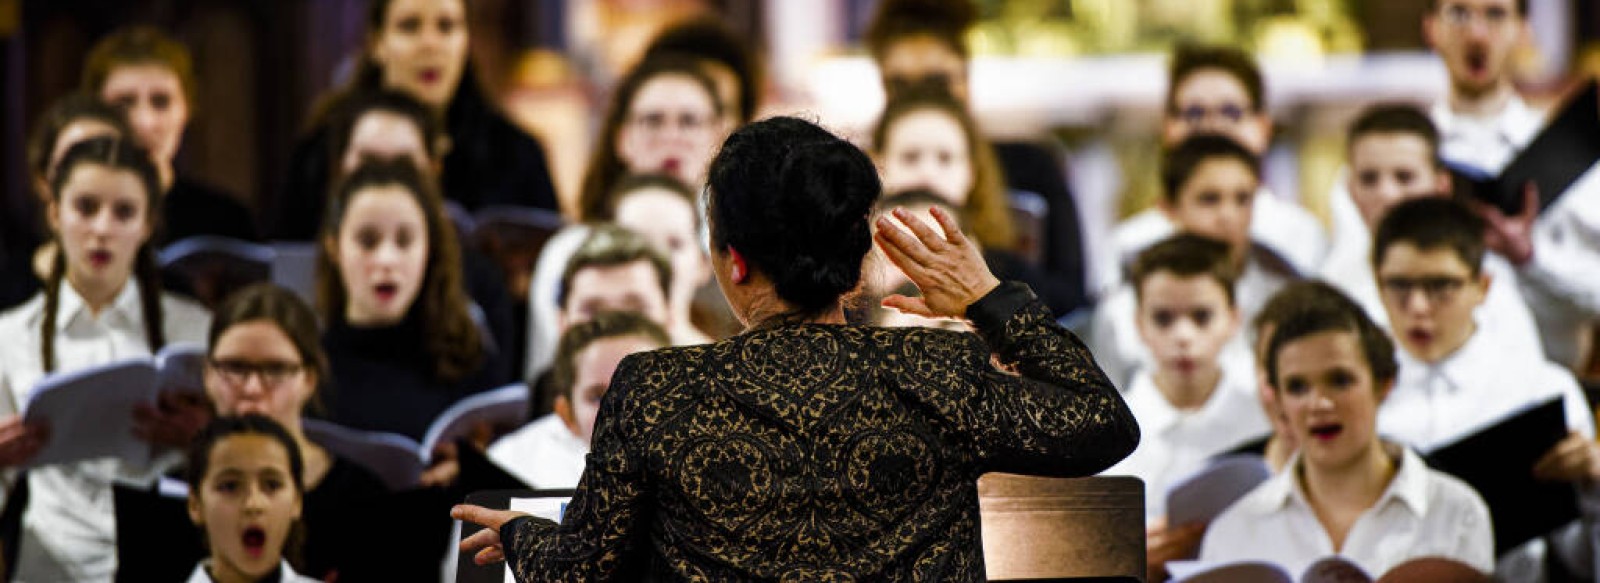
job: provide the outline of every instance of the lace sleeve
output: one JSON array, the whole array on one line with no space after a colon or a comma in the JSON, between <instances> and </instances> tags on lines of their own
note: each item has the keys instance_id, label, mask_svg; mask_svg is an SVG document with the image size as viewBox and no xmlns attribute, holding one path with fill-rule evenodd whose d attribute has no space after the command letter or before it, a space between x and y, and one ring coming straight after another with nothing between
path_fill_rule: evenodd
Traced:
<instances>
[{"instance_id":1,"label":"lace sleeve","mask_svg":"<svg viewBox=\"0 0 1600 583\"><path fill-rule=\"evenodd\" d=\"M587 457L585 470L560 525L547 520L532 518L519 519L504 526L501 533L508 564L518 581L608 581L623 578L639 521L647 514L647 484L641 454L631 444L639 443L628 435L627 399L631 388L637 385L636 358L629 357L620 364L598 414L591 453Z\"/></svg>"},{"instance_id":2,"label":"lace sleeve","mask_svg":"<svg viewBox=\"0 0 1600 583\"><path fill-rule=\"evenodd\" d=\"M1055 322L1048 311L1025 285L1005 283L969 308L968 315L1001 363L1018 371L1016 375L1002 372L985 363L974 363L976 390L966 412L990 470L1064 476L1093 475L1111 466L1132 452L1140 439L1138 424L1126 404L1081 340Z\"/></svg>"}]
</instances>

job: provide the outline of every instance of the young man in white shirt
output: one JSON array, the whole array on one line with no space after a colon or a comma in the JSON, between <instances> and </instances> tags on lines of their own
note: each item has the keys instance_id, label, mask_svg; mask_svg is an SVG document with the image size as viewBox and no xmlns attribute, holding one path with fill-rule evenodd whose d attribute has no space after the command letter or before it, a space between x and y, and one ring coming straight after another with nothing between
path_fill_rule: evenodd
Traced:
<instances>
[{"instance_id":1,"label":"young man in white shirt","mask_svg":"<svg viewBox=\"0 0 1600 583\"><path fill-rule=\"evenodd\" d=\"M1270 431L1270 426L1253 393L1253 376L1227 372L1218 360L1226 344L1238 334L1240 318L1233 304L1233 271L1228 244L1196 235L1178 234L1152 246L1140 254L1132 267L1130 280L1138 298L1137 333L1153 355L1154 364L1137 372L1125 397L1144 434L1136 451L1103 474L1135 476L1145 481L1148 555L1151 577L1157 576L1165 561L1190 556L1197 548L1204 524L1166 525L1165 500L1171 486L1204 467L1209 458Z\"/></svg>"},{"instance_id":2,"label":"young man in white shirt","mask_svg":"<svg viewBox=\"0 0 1600 583\"><path fill-rule=\"evenodd\" d=\"M1273 293L1296 277L1294 270L1252 240L1250 234L1259 183L1259 161L1249 149L1224 135L1201 134L1182 141L1167 154L1162 174L1164 193L1158 206L1165 219L1178 226L1178 231L1200 235L1227 243L1229 259L1236 274L1234 282L1234 303L1242 319L1251 319ZM1131 285L1124 283L1101 302L1095 313L1089 342L1100 366L1118 387L1126 390L1134 370L1154 364L1147 348L1140 342L1136 320L1136 295ZM1224 354L1225 368L1243 378L1250 378L1254 365L1248 346L1236 333Z\"/></svg>"},{"instance_id":3,"label":"young man in white shirt","mask_svg":"<svg viewBox=\"0 0 1600 583\"><path fill-rule=\"evenodd\" d=\"M1272 120L1266 110L1264 83L1259 67L1250 55L1233 46L1186 46L1174 51L1169 72L1169 89L1163 121L1161 141L1164 148L1173 148L1193 135L1212 134L1230 137L1259 158L1265 154L1271 142ZM1295 202L1282 200L1262 187L1251 202L1258 219L1249 226L1250 238L1284 259L1299 274L1311 273L1321 263L1328 246L1322 223ZM1112 257L1102 281L1112 285L1122 279L1122 269L1138 252L1181 228L1156 208L1143 210L1117 225L1112 234Z\"/></svg>"},{"instance_id":4,"label":"young man in white shirt","mask_svg":"<svg viewBox=\"0 0 1600 583\"><path fill-rule=\"evenodd\" d=\"M1473 314L1494 282L1480 267L1484 252L1481 218L1454 200L1427 198L1404 202L1394 207L1379 223L1374 238L1374 269L1399 347L1400 372L1394 388L1379 413L1379 430L1387 437L1425 451L1477 431L1521 407L1557 396L1563 397L1570 435L1529 470L1544 479L1573 483L1585 510L1582 525L1564 529L1551 536L1553 550L1537 540L1502 558L1496 572L1509 581L1543 581L1547 554L1552 550L1568 571L1592 578L1594 562L1591 538L1585 535L1600 507L1600 444L1594 443L1594 417L1571 372L1525 351L1506 350L1474 321Z\"/></svg>"},{"instance_id":5,"label":"young man in white shirt","mask_svg":"<svg viewBox=\"0 0 1600 583\"><path fill-rule=\"evenodd\" d=\"M1379 438L1378 408L1392 392L1396 371L1393 344L1356 304L1326 284L1312 283L1303 305L1274 329L1266 349L1267 375L1280 402L1288 428L1302 445L1285 469L1224 511L1212 524L1205 536L1199 560L1206 563L1257 560L1272 562L1297 575L1319 558L1338 554L1376 577L1413 558L1438 557L1459 561L1486 573L1493 568L1493 538L1489 511L1479 496L1462 481L1429 468L1412 449Z\"/></svg>"},{"instance_id":6,"label":"young man in white shirt","mask_svg":"<svg viewBox=\"0 0 1600 583\"><path fill-rule=\"evenodd\" d=\"M1537 134L1545 122L1545 115L1528 107L1513 87L1509 65L1516 49L1532 35L1527 18L1527 0L1433 0L1423 22L1424 36L1446 65L1450 78L1449 98L1435 105L1431 113L1443 136L1442 157L1492 175L1499 173ZM1536 319L1548 358L1571 367L1580 355L1580 335L1600 311L1600 172L1591 169L1542 214L1533 203L1525 204L1523 212L1509 217L1486 205L1477 208L1489 223L1489 246L1516 266L1518 281Z\"/></svg>"},{"instance_id":7,"label":"young man in white shirt","mask_svg":"<svg viewBox=\"0 0 1600 583\"><path fill-rule=\"evenodd\" d=\"M1448 196L1451 180L1438 159L1439 134L1425 113L1409 105L1378 105L1365 110L1350 127L1347 142L1347 191L1362 221L1351 229L1360 231L1338 240L1318 275L1358 302L1379 326L1388 329L1388 318L1371 268L1371 230L1392 206L1414 198ZM1502 257L1486 254L1483 267L1496 283L1486 293L1485 302L1474 312L1475 321L1508 349L1530 349L1534 355L1542 356L1539 333L1532 316L1516 284L1515 272Z\"/></svg>"},{"instance_id":8,"label":"young man in white shirt","mask_svg":"<svg viewBox=\"0 0 1600 583\"><path fill-rule=\"evenodd\" d=\"M489 458L535 489L564 489L575 488L583 472L600 400L608 388L612 375L620 361L629 354L671 346L668 335L659 324L633 312L604 312L567 329L561 338L553 371L553 385L563 392L555 398L554 410L492 444L487 453Z\"/></svg>"}]
</instances>

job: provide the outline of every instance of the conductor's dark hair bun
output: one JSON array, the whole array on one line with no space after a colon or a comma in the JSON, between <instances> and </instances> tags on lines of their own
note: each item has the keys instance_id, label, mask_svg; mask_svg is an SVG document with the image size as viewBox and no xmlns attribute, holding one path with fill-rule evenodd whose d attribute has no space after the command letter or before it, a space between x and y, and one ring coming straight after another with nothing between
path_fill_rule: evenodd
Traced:
<instances>
[{"instance_id":1,"label":"conductor's dark hair bun","mask_svg":"<svg viewBox=\"0 0 1600 583\"><path fill-rule=\"evenodd\" d=\"M862 262L871 245L869 218L882 189L873 163L859 148L810 122L790 117L776 117L744 126L728 138L710 168L708 210L713 225L712 244L719 251L731 246L774 283L778 295L805 316L829 309L859 283Z\"/></svg>"}]
</instances>

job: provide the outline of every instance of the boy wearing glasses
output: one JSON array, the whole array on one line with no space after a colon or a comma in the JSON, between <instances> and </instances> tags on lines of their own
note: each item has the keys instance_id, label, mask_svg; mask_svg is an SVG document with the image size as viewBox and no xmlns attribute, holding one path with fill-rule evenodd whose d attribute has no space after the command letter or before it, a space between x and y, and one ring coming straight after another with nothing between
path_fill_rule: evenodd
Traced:
<instances>
[{"instance_id":1,"label":"boy wearing glasses","mask_svg":"<svg viewBox=\"0 0 1600 583\"><path fill-rule=\"evenodd\" d=\"M1433 0L1423 22L1424 37L1442 59L1450 75L1450 95L1432 108L1431 115L1443 134L1442 157L1452 162L1496 175L1530 142L1544 124L1544 114L1529 107L1516 92L1509 69L1515 50L1530 38L1527 0ZM1532 204L1525 204L1523 212L1509 217L1488 206L1474 205L1489 225L1488 245L1516 267L1517 280L1538 324L1546 354L1556 362L1571 364L1579 359L1581 329L1600 313L1600 172L1589 171L1543 214Z\"/></svg>"},{"instance_id":2,"label":"boy wearing glasses","mask_svg":"<svg viewBox=\"0 0 1600 583\"><path fill-rule=\"evenodd\" d=\"M1387 329L1390 323L1371 267L1371 230L1397 204L1413 199L1445 197L1450 190L1450 178L1438 159L1440 135L1426 114L1410 105L1383 104L1366 109L1350 127L1347 142L1347 190L1361 220L1361 237L1352 236L1338 241L1318 275L1360 304L1376 324ZM1508 348L1529 349L1532 355L1543 356L1537 329L1525 301L1514 282L1517 277L1508 263L1496 254L1485 254L1482 269L1500 284L1488 288L1482 305L1474 310L1475 322L1494 336L1505 340Z\"/></svg>"},{"instance_id":3,"label":"boy wearing glasses","mask_svg":"<svg viewBox=\"0 0 1600 583\"><path fill-rule=\"evenodd\" d=\"M1520 407L1558 395L1562 396L1570 435L1529 470L1543 479L1573 483L1587 515L1600 510L1600 445L1594 442L1594 418L1575 379L1568 371L1524 350L1508 349L1506 341L1478 325L1473 315L1494 282L1481 267L1484 256L1483 220L1458 202L1441 198L1423 198L1399 203L1377 224L1371 261L1398 346L1399 376L1378 414L1379 433L1418 449L1428 450L1474 432ZM1509 581L1543 581L1547 562L1587 579L1594 576L1594 557L1587 534L1595 516L1585 516L1583 520L1546 537L1549 543L1538 539L1501 558L1496 574Z\"/></svg>"},{"instance_id":4,"label":"boy wearing glasses","mask_svg":"<svg viewBox=\"0 0 1600 583\"><path fill-rule=\"evenodd\" d=\"M1220 135L1233 139L1258 158L1264 155L1271 143L1272 121L1266 110L1263 75L1252 57L1237 47L1207 46L1180 46L1173 55L1169 75L1169 85L1161 139L1164 148L1170 149L1194 135ZM1250 238L1276 253L1299 273L1312 273L1326 255L1327 241L1321 223L1296 203L1280 199L1262 188L1252 203L1257 219L1250 226ZM1121 280L1121 270L1143 249L1171 235L1179 227L1153 207L1129 218L1114 229L1112 244L1115 257L1102 281L1113 283Z\"/></svg>"}]
</instances>

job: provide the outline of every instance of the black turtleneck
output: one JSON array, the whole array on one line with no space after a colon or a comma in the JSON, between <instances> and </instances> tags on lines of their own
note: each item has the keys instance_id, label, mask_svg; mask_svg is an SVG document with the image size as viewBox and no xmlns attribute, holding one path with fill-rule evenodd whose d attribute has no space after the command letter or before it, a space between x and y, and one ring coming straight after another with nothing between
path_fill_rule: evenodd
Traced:
<instances>
[{"instance_id":1,"label":"black turtleneck","mask_svg":"<svg viewBox=\"0 0 1600 583\"><path fill-rule=\"evenodd\" d=\"M331 385L322 393L330 421L356 429L397 433L420 441L435 417L459 399L474 393L497 387L507 382L498 363L494 354L487 355L477 371L456 382L441 382L434 374L434 359L426 350L421 322L414 309L405 319L395 325L368 327L353 326L341 321L332 323L322 337L331 365Z\"/></svg>"}]
</instances>

